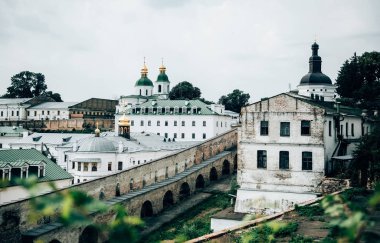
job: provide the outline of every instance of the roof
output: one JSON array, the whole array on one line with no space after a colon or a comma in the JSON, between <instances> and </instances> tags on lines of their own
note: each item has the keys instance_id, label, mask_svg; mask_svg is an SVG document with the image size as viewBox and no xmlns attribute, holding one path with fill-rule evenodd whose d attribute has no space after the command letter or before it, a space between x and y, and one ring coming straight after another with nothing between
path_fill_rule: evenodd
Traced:
<instances>
[{"instance_id":1,"label":"roof","mask_svg":"<svg viewBox=\"0 0 380 243\"><path fill-rule=\"evenodd\" d=\"M71 133L34 133L15 142L12 142L11 145L24 144L39 144L43 143L46 144L50 144L63 145L68 143L72 143L79 140L89 137L93 137L95 135L93 134Z\"/></svg>"},{"instance_id":2,"label":"roof","mask_svg":"<svg viewBox=\"0 0 380 243\"><path fill-rule=\"evenodd\" d=\"M68 179L72 179L72 176L55 163L45 156L40 152L34 149L9 149L7 150L0 150L0 163L6 163L15 166L19 165L25 162L29 164L35 164L42 161L46 164L45 172L45 176L38 178L38 182L52 181Z\"/></svg>"},{"instance_id":3,"label":"roof","mask_svg":"<svg viewBox=\"0 0 380 243\"><path fill-rule=\"evenodd\" d=\"M10 135L18 136L24 132L28 132L28 130L21 127L15 126L11 127L13 126L0 126L0 134L4 134L9 136Z\"/></svg>"},{"instance_id":4,"label":"roof","mask_svg":"<svg viewBox=\"0 0 380 243\"><path fill-rule=\"evenodd\" d=\"M330 78L326 75L321 72L312 72L314 73L309 73L302 77L301 82L300 80L300 85L307 85L311 84L315 85L322 84L327 84L332 85L332 82Z\"/></svg>"},{"instance_id":5,"label":"roof","mask_svg":"<svg viewBox=\"0 0 380 243\"><path fill-rule=\"evenodd\" d=\"M29 109L68 109L69 107L74 105L78 103L79 102L45 102L38 105L32 107Z\"/></svg>"},{"instance_id":6,"label":"roof","mask_svg":"<svg viewBox=\"0 0 380 243\"><path fill-rule=\"evenodd\" d=\"M170 82L166 73L160 73L157 78L157 82Z\"/></svg>"},{"instance_id":7,"label":"roof","mask_svg":"<svg viewBox=\"0 0 380 243\"><path fill-rule=\"evenodd\" d=\"M181 107L191 108L196 107L197 109L197 113L190 113L193 115L197 114L202 115L212 115L217 114L217 113L211 110L208 106L208 105L203 102L199 100L149 100L137 106L127 109L131 114L133 109L140 108L159 108L157 107L166 108L166 107L173 108L183 108ZM188 114L186 113L173 112L172 114L178 115L179 114ZM153 109L147 113L143 113L146 114L154 114Z\"/></svg>"},{"instance_id":8,"label":"roof","mask_svg":"<svg viewBox=\"0 0 380 243\"><path fill-rule=\"evenodd\" d=\"M79 146L78 152L113 152L117 151L117 148L112 141L104 137L89 137L91 138L87 138L82 141L81 142Z\"/></svg>"},{"instance_id":9,"label":"roof","mask_svg":"<svg viewBox=\"0 0 380 243\"><path fill-rule=\"evenodd\" d=\"M0 105L15 104L23 103L28 101L32 99L33 98L0 98Z\"/></svg>"}]
</instances>

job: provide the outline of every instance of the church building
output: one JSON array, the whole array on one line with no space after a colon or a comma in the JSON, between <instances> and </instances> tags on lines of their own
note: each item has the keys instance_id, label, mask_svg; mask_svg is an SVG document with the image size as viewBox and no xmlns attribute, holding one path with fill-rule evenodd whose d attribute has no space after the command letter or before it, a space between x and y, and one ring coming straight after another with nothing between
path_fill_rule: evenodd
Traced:
<instances>
[{"instance_id":1,"label":"church building","mask_svg":"<svg viewBox=\"0 0 380 243\"><path fill-rule=\"evenodd\" d=\"M262 213L266 214L286 210L298 203L312 199L321 194L321 183L327 175L333 173L336 163L342 163L345 167L352 156L355 145L364 134L370 132L370 123L361 110L341 105L336 98L335 87L332 83L330 78L321 72L321 58L318 54L319 45L315 42L312 46L312 55L309 60L309 71L301 80L297 90L260 100L241 109L241 125L238 132L238 170L237 179L240 186L237 195L235 211L243 213Z\"/></svg>"}]
</instances>

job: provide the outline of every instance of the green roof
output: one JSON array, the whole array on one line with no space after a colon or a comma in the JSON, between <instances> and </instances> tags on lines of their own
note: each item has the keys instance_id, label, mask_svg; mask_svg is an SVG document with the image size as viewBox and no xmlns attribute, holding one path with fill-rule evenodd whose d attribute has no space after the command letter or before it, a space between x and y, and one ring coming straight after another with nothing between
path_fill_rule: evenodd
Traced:
<instances>
[{"instance_id":1,"label":"green roof","mask_svg":"<svg viewBox=\"0 0 380 243\"><path fill-rule=\"evenodd\" d=\"M213 115L218 113L213 112L205 103L199 100L147 100L149 101L143 103L136 107L136 106L128 109L128 110L132 115L134 109L148 108L148 112L149 113L144 112L143 115L146 114L157 114L153 111L159 107L161 107L163 110L161 114L165 114L165 108L168 107L174 112L171 114L175 115L182 114L187 116L188 112L183 113L181 112L177 112L176 113L175 108L180 108L182 109L184 107L189 108L192 115ZM192 108L193 108L196 107L198 112L194 113L192 112Z\"/></svg>"},{"instance_id":2,"label":"green roof","mask_svg":"<svg viewBox=\"0 0 380 243\"><path fill-rule=\"evenodd\" d=\"M157 82L169 82L168 75L167 77L166 73L160 73L157 78Z\"/></svg>"},{"instance_id":3,"label":"green roof","mask_svg":"<svg viewBox=\"0 0 380 243\"><path fill-rule=\"evenodd\" d=\"M54 181L59 180L70 179L73 177L68 172L64 170L58 165L51 160L35 149L8 149L4 150L0 150L0 165L8 164L12 166L20 166L25 163L32 164L37 164L41 162L41 161L45 162L46 166L45 171L45 176L38 178L38 182Z\"/></svg>"},{"instance_id":4,"label":"green roof","mask_svg":"<svg viewBox=\"0 0 380 243\"><path fill-rule=\"evenodd\" d=\"M152 86L153 88L153 82L147 77L143 76L136 82L135 86Z\"/></svg>"},{"instance_id":5,"label":"green roof","mask_svg":"<svg viewBox=\"0 0 380 243\"><path fill-rule=\"evenodd\" d=\"M17 127L7 126L1 126L0 129L0 134L4 134L4 136L22 136L23 131L24 132L26 132L29 130L24 129L24 128L16 126Z\"/></svg>"}]
</instances>

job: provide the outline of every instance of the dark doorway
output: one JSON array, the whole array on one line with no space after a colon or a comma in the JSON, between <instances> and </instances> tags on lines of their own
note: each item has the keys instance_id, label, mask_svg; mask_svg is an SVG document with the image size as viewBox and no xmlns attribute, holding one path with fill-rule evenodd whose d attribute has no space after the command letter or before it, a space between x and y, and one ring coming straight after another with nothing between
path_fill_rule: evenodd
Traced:
<instances>
[{"instance_id":1,"label":"dark doorway","mask_svg":"<svg viewBox=\"0 0 380 243\"><path fill-rule=\"evenodd\" d=\"M54 239L49 242L50 243L61 243L59 240L55 239Z\"/></svg>"},{"instance_id":2,"label":"dark doorway","mask_svg":"<svg viewBox=\"0 0 380 243\"><path fill-rule=\"evenodd\" d=\"M173 194L170 190L166 192L163 199L163 208L164 210L170 207L174 204Z\"/></svg>"},{"instance_id":3,"label":"dark doorway","mask_svg":"<svg viewBox=\"0 0 380 243\"><path fill-rule=\"evenodd\" d=\"M120 196L120 186L118 182L116 186L115 196Z\"/></svg>"},{"instance_id":4,"label":"dark doorway","mask_svg":"<svg viewBox=\"0 0 380 243\"><path fill-rule=\"evenodd\" d=\"M214 181L218 180L218 176L217 171L215 167L212 167L210 171L210 181Z\"/></svg>"},{"instance_id":5,"label":"dark doorway","mask_svg":"<svg viewBox=\"0 0 380 243\"><path fill-rule=\"evenodd\" d=\"M228 160L224 160L222 170L222 175L229 175L230 173L230 164Z\"/></svg>"},{"instance_id":6,"label":"dark doorway","mask_svg":"<svg viewBox=\"0 0 380 243\"><path fill-rule=\"evenodd\" d=\"M141 210L141 214L140 216L141 218L152 217L153 215L153 210L152 203L149 201L145 201L142 206Z\"/></svg>"},{"instance_id":7,"label":"dark doorway","mask_svg":"<svg viewBox=\"0 0 380 243\"><path fill-rule=\"evenodd\" d=\"M204 188L205 184L203 176L201 174L199 175L198 176L196 180L196 189L199 189Z\"/></svg>"},{"instance_id":8,"label":"dark doorway","mask_svg":"<svg viewBox=\"0 0 380 243\"><path fill-rule=\"evenodd\" d=\"M234 166L233 170L235 170L232 172L236 173L238 168L237 159L237 155L235 155L234 160Z\"/></svg>"},{"instance_id":9,"label":"dark doorway","mask_svg":"<svg viewBox=\"0 0 380 243\"><path fill-rule=\"evenodd\" d=\"M79 238L79 243L89 243L89 242L93 243L97 243L98 241L98 231L95 226L90 225L85 228Z\"/></svg>"},{"instance_id":10,"label":"dark doorway","mask_svg":"<svg viewBox=\"0 0 380 243\"><path fill-rule=\"evenodd\" d=\"M188 183L186 182L182 183L182 184L180 188L179 195L179 200L182 200L189 196L190 196L190 188Z\"/></svg>"}]
</instances>

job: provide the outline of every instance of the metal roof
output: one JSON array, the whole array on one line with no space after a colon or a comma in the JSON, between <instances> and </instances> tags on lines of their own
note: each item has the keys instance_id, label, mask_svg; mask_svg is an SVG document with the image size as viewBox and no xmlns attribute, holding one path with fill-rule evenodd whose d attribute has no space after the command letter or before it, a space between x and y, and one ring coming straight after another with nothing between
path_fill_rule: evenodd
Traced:
<instances>
[{"instance_id":1,"label":"metal roof","mask_svg":"<svg viewBox=\"0 0 380 243\"><path fill-rule=\"evenodd\" d=\"M72 176L55 163L45 156L40 152L34 149L9 149L5 150L0 150L0 163L4 164L5 163L9 164L13 166L20 166L24 163L30 163L37 164L42 161L46 163L45 172L45 176L38 178L38 182L53 181L57 180L70 179L72 178Z\"/></svg>"},{"instance_id":2,"label":"metal roof","mask_svg":"<svg viewBox=\"0 0 380 243\"><path fill-rule=\"evenodd\" d=\"M42 144L40 143L48 144L63 145L68 143L72 143L79 140L90 137L94 137L94 134L71 133L35 133L33 134L28 136L14 142L10 143L11 145L24 144ZM38 137L42 137L36 141L32 138L36 138ZM63 140L66 139L66 141Z\"/></svg>"},{"instance_id":3,"label":"metal roof","mask_svg":"<svg viewBox=\"0 0 380 243\"><path fill-rule=\"evenodd\" d=\"M7 105L14 104L23 103L32 99L33 98L0 98L0 105Z\"/></svg>"},{"instance_id":4,"label":"metal roof","mask_svg":"<svg viewBox=\"0 0 380 243\"><path fill-rule=\"evenodd\" d=\"M28 109L67 109L71 106L72 106L79 103L77 102L45 102L38 105L34 106Z\"/></svg>"}]
</instances>

